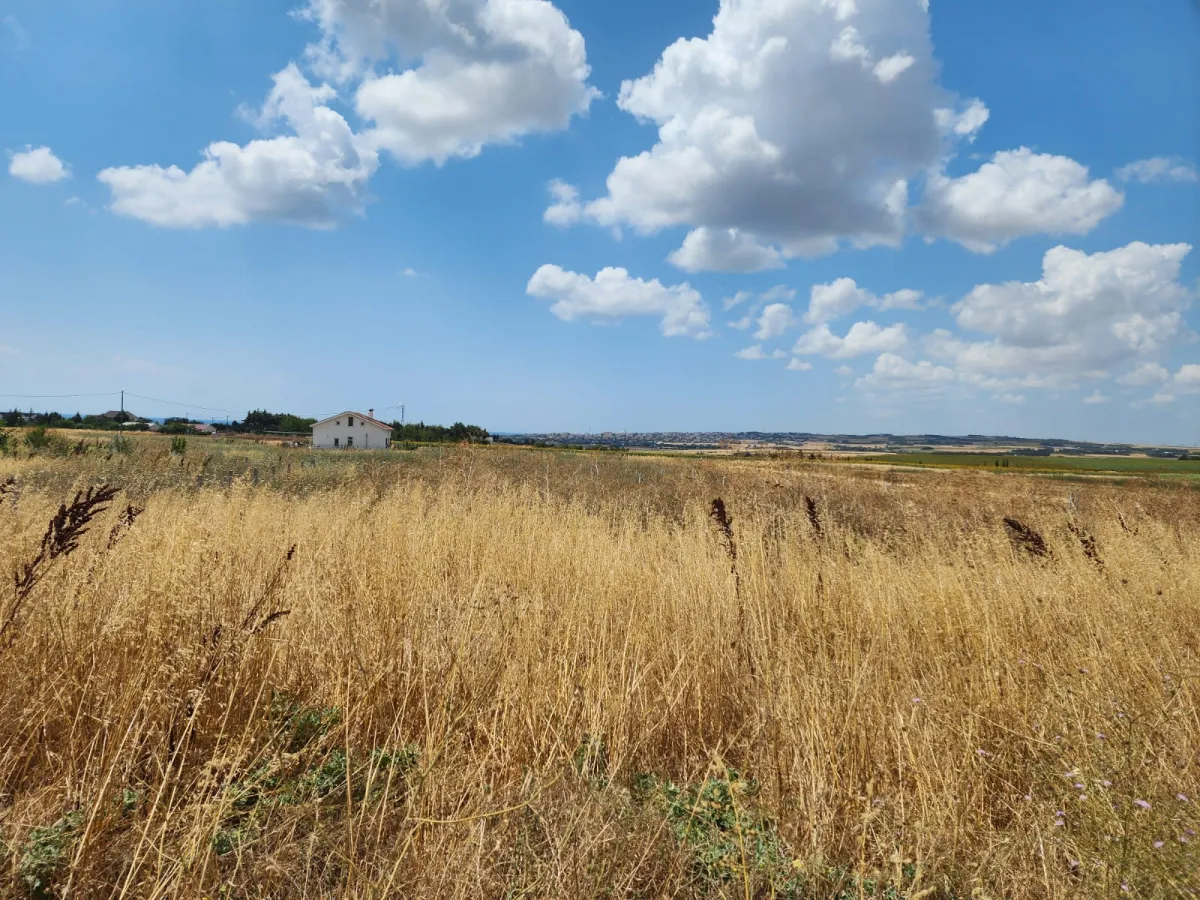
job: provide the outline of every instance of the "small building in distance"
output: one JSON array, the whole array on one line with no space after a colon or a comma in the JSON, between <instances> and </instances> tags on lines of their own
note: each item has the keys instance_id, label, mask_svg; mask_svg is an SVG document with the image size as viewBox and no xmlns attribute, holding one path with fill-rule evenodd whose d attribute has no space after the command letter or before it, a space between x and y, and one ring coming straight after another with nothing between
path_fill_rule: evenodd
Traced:
<instances>
[{"instance_id":1,"label":"small building in distance","mask_svg":"<svg viewBox=\"0 0 1200 900\"><path fill-rule=\"evenodd\" d=\"M313 434L312 443L313 449L385 449L391 445L392 427L375 419L372 408L367 415L352 411L347 411L315 423L312 427Z\"/></svg>"}]
</instances>

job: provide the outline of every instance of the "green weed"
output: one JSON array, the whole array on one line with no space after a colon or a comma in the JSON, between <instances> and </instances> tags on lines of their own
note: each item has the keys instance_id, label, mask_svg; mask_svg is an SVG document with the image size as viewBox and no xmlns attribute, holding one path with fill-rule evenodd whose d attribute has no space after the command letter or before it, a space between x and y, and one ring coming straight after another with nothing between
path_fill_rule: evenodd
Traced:
<instances>
[{"instance_id":1,"label":"green weed","mask_svg":"<svg viewBox=\"0 0 1200 900\"><path fill-rule=\"evenodd\" d=\"M51 825L33 829L29 833L23 846L19 867L20 879L30 896L36 898L51 898L55 880L66 860L68 850L82 820L82 814L76 810L68 813Z\"/></svg>"}]
</instances>

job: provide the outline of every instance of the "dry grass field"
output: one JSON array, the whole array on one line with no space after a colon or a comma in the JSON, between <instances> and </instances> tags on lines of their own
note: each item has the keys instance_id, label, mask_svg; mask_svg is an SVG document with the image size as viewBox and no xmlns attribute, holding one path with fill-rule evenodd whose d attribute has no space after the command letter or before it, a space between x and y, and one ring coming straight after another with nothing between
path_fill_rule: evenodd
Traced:
<instances>
[{"instance_id":1,"label":"dry grass field","mask_svg":"<svg viewBox=\"0 0 1200 900\"><path fill-rule=\"evenodd\" d=\"M1197 897L1200 862L1200 491L1176 480L1069 483L1009 472L899 472L824 463L633 457L488 448L332 455L193 440L183 456L152 437L114 450L95 441L72 455L0 458L0 897L712 898L998 898Z\"/></svg>"}]
</instances>

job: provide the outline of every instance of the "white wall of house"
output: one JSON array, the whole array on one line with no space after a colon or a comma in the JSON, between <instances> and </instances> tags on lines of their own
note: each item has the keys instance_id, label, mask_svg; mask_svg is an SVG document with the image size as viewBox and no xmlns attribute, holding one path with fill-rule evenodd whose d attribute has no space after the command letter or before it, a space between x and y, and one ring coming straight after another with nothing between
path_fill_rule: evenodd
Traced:
<instances>
[{"instance_id":1,"label":"white wall of house","mask_svg":"<svg viewBox=\"0 0 1200 900\"><path fill-rule=\"evenodd\" d=\"M365 420L357 413L346 413L316 424L313 428L313 441L312 445L314 449L366 449L371 450L384 449L389 446L392 432L390 428L382 427Z\"/></svg>"}]
</instances>

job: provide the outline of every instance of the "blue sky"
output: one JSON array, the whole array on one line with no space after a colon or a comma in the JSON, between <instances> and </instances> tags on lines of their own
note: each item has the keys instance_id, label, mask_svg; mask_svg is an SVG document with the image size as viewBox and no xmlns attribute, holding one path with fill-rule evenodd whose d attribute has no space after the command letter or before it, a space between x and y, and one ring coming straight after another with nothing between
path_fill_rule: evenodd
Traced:
<instances>
[{"instance_id":1,"label":"blue sky","mask_svg":"<svg viewBox=\"0 0 1200 900\"><path fill-rule=\"evenodd\" d=\"M627 0L307 0L173 4L134 0L58 4L9 0L0 8L0 80L10 85L0 137L0 392L33 395L127 391L195 406L129 401L143 415L257 407L313 414L406 404L411 419L476 422L494 430L769 430L982 433L1192 444L1200 442L1200 187L1196 172L1200 126L1200 10L1186 0L1133 5L1115 0L979 0L744 0L638 3ZM0 397L0 405L85 411L112 405L107 398L43 400Z\"/></svg>"}]
</instances>

